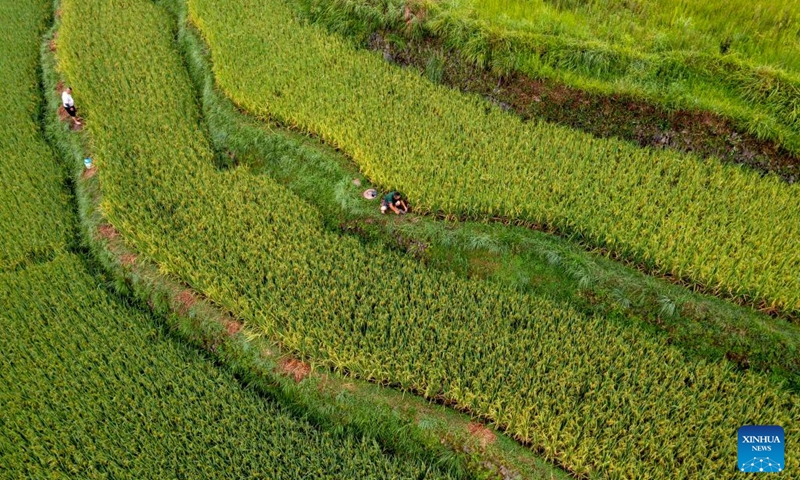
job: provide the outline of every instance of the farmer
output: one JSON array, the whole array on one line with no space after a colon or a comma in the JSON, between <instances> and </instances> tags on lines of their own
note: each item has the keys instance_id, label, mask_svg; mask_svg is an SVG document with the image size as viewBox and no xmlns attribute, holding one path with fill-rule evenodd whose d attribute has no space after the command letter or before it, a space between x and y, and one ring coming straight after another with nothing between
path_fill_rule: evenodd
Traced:
<instances>
[{"instance_id":1,"label":"farmer","mask_svg":"<svg viewBox=\"0 0 800 480\"><path fill-rule=\"evenodd\" d=\"M408 205L402 197L401 192L393 191L385 195L381 201L381 213L384 215L389 208L397 215L408 213Z\"/></svg>"},{"instance_id":2,"label":"farmer","mask_svg":"<svg viewBox=\"0 0 800 480\"><path fill-rule=\"evenodd\" d=\"M66 111L74 121L76 125L81 125L81 122L78 120L73 98L71 95L72 91L71 87L67 87L62 93L62 100L63 106Z\"/></svg>"}]
</instances>

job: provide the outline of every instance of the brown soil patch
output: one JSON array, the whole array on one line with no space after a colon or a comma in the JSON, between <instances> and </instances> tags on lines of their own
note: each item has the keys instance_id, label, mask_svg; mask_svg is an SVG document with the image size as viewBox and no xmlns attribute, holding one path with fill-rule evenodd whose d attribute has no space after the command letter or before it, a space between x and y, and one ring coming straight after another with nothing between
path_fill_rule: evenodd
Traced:
<instances>
[{"instance_id":1,"label":"brown soil patch","mask_svg":"<svg viewBox=\"0 0 800 480\"><path fill-rule=\"evenodd\" d=\"M305 379L310 373L311 369L310 365L295 358L288 357L281 360L278 365L277 368L278 373L292 378L298 383Z\"/></svg>"},{"instance_id":2,"label":"brown soil patch","mask_svg":"<svg viewBox=\"0 0 800 480\"><path fill-rule=\"evenodd\" d=\"M111 240L115 239L119 236L119 232L112 225L108 224L102 224L97 229L99 237L107 240Z\"/></svg>"},{"instance_id":3,"label":"brown soil patch","mask_svg":"<svg viewBox=\"0 0 800 480\"><path fill-rule=\"evenodd\" d=\"M477 439L480 445L481 449L485 449L488 445L494 443L496 440L496 435L488 428L482 424L474 422L468 423L468 429L470 433L473 437Z\"/></svg>"},{"instance_id":4,"label":"brown soil patch","mask_svg":"<svg viewBox=\"0 0 800 480\"><path fill-rule=\"evenodd\" d=\"M84 179L88 179L94 177L97 171L96 167L91 167L93 168L86 169L85 168L80 177Z\"/></svg>"},{"instance_id":5,"label":"brown soil patch","mask_svg":"<svg viewBox=\"0 0 800 480\"><path fill-rule=\"evenodd\" d=\"M225 324L226 331L229 336L232 336L239 332L243 328L243 324L240 322L232 320L228 320Z\"/></svg>"},{"instance_id":6,"label":"brown soil patch","mask_svg":"<svg viewBox=\"0 0 800 480\"><path fill-rule=\"evenodd\" d=\"M61 104L58 108L57 113L60 121L65 122L63 121L68 121L70 117L69 115Z\"/></svg>"},{"instance_id":7,"label":"brown soil patch","mask_svg":"<svg viewBox=\"0 0 800 480\"><path fill-rule=\"evenodd\" d=\"M730 361L736 364L740 369L745 370L750 369L750 362L748 357L746 353L738 354L734 352L726 352L725 358Z\"/></svg>"},{"instance_id":8,"label":"brown soil patch","mask_svg":"<svg viewBox=\"0 0 800 480\"><path fill-rule=\"evenodd\" d=\"M123 266L129 266L133 265L136 262L137 258L137 254L128 253L120 256L120 260Z\"/></svg>"},{"instance_id":9,"label":"brown soil patch","mask_svg":"<svg viewBox=\"0 0 800 480\"><path fill-rule=\"evenodd\" d=\"M174 300L177 304L177 312L181 315L186 315L191 307L197 302L197 299L191 290L185 289L175 296Z\"/></svg>"}]
</instances>

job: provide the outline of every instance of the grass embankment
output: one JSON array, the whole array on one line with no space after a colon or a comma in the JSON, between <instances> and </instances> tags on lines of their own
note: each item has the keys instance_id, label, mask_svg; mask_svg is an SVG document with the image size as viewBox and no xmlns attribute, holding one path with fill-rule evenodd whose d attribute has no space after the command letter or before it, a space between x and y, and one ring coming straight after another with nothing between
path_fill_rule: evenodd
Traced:
<instances>
[{"instance_id":1,"label":"grass embankment","mask_svg":"<svg viewBox=\"0 0 800 480\"><path fill-rule=\"evenodd\" d=\"M474 279L489 279L528 293L545 296L573 305L586 314L600 314L608 320L631 324L644 324L692 357L713 360L727 358L741 368L762 372L779 381L785 380L792 391L800 391L800 327L784 320L770 318L766 315L647 276L635 269L585 251L562 238L521 227L491 223L437 221L429 217L412 216L406 217L383 216L378 213L377 201L366 201L359 194L372 186L358 171L350 159L317 141L269 123L265 124L243 113L215 86L208 50L193 28L182 33L183 44L215 149L220 153L217 159L221 166L246 165L253 173L269 175L320 211L328 231L355 233L364 240L404 251L429 266Z\"/></svg>"},{"instance_id":2,"label":"grass embankment","mask_svg":"<svg viewBox=\"0 0 800 480\"><path fill-rule=\"evenodd\" d=\"M0 124L0 147L2 151L0 174L0 227L2 247L0 251L0 271L25 266L38 261L47 261L56 250L63 250L74 243L73 218L69 203L69 195L63 181L64 176L42 136L37 123L40 109L36 68L38 55L38 35L44 31L49 5L43 1L31 1L31 5L21 5L14 2L1 2L0 7L0 18L4 24L0 36L0 81L6 94L3 111L3 120Z\"/></svg>"},{"instance_id":3,"label":"grass embankment","mask_svg":"<svg viewBox=\"0 0 800 480\"><path fill-rule=\"evenodd\" d=\"M547 301L484 282L467 282L451 274L428 270L407 259L326 231L319 213L270 179L253 176L243 168L219 173L212 164L214 156L202 133L188 78L171 43L171 26L146 4L126 2L123 10L109 2L65 3L59 60L66 76L82 93L94 155L99 167L105 213L139 251L202 292L307 359L377 381L399 385L492 419L512 434L579 474L600 473L674 478L709 472L726 476L735 447L733 430L722 421L738 424L766 422L784 424L791 440L797 431L790 411L796 399L752 374L737 375L721 365L685 361L677 350L659 345L638 329L621 329L598 318L587 318ZM85 45L103 45L85 56ZM685 440L691 430L691 448ZM389 296L399 284L404 288Z\"/></svg>"},{"instance_id":4,"label":"grass embankment","mask_svg":"<svg viewBox=\"0 0 800 480\"><path fill-rule=\"evenodd\" d=\"M334 2L301 1L311 5L312 16L326 18L340 31L364 35L364 18L373 26L389 27L398 33L394 39L436 37L470 63L506 75L519 73L536 78L545 78L593 93L639 98L671 109L704 110L732 120L742 131L785 147L797 157L800 152L800 117L797 112L800 83L800 59L797 32L800 27L800 4L795 0L749 3L738 0L732 5L721 1L701 2L569 2L525 1L499 2L495 0L456 1L395 3L382 0L341 0Z\"/></svg>"},{"instance_id":5,"label":"grass embankment","mask_svg":"<svg viewBox=\"0 0 800 480\"><path fill-rule=\"evenodd\" d=\"M673 109L645 97L617 92L606 93L578 88L549 77L532 77L517 71L505 72L485 68L463 56L464 45L448 45L440 35L410 27L399 9L355 0L326 1L302 0L294 4L301 16L335 33L345 35L360 47L381 52L387 61L417 70L430 80L464 92L476 93L506 109L512 110L524 119L534 118L580 130L601 138L616 137L644 147L675 150L726 163L744 165L764 174L774 173L789 184L800 180L800 157L768 140L761 140L729 118L704 110Z\"/></svg>"},{"instance_id":6,"label":"grass embankment","mask_svg":"<svg viewBox=\"0 0 800 480\"><path fill-rule=\"evenodd\" d=\"M600 139L545 123L526 123L479 99L425 82L414 73L387 65L373 53L360 51L318 27L301 25L286 3L274 0L243 0L235 3L191 2L190 15L210 44L217 81L236 104L261 117L275 117L283 123L314 133L351 156L364 173L380 185L395 187L407 193L418 209L484 218L497 215L549 226L646 265L650 269L703 283L708 291L758 301L796 313L800 307L800 251L797 247L800 229L793 212L800 210L800 187L736 167L700 161L691 156L640 149L620 140Z\"/></svg>"},{"instance_id":7,"label":"grass embankment","mask_svg":"<svg viewBox=\"0 0 800 480\"><path fill-rule=\"evenodd\" d=\"M9 215L3 229L21 261L0 273L0 348L4 352L0 361L0 407L0 461L4 478L209 478L222 477L291 478L409 478L446 477L422 462L385 456L377 444L348 435L323 432L238 384L230 374L220 371L197 352L169 340L153 319L105 290L103 280L89 273L86 258L67 251L75 246L76 225L60 168L41 136L38 125L40 98L37 88L36 60L41 34L51 6L49 1L2 4L3 57L15 63L3 64L2 74L11 74L5 92L13 100L4 132L26 153L24 159L33 165L17 165L20 156L8 155L0 159L2 170L24 172L15 188L5 191L0 206Z\"/></svg>"},{"instance_id":8,"label":"grass embankment","mask_svg":"<svg viewBox=\"0 0 800 480\"><path fill-rule=\"evenodd\" d=\"M737 0L729 1L713 0L702 3L688 3L677 0L645 0L634 5L619 1L604 1L574 2L570 0L538 0L532 1L512 0L501 3L496 0L474 0L457 5L479 18L505 26L538 27L543 31L569 38L588 40L595 39L613 45L647 53L667 53L684 51L701 52L711 56L732 55L759 65L767 65L792 71L800 71L800 43L796 35L800 24L800 3L796 0L756 1ZM727 15L719 15L723 9Z\"/></svg>"},{"instance_id":9,"label":"grass embankment","mask_svg":"<svg viewBox=\"0 0 800 480\"><path fill-rule=\"evenodd\" d=\"M715 0L702 3L686 3L679 0L645 0L634 6L618 1L605 2L597 1L578 3L567 0L540 0L532 2L516 0L500 3L495 0L474 0L467 8L472 8L476 15L508 24L528 24L538 20L557 29L556 25L574 29L572 34L562 31L566 37L596 38L614 44L646 52L695 51L711 55L724 54L734 55L760 65L768 65L792 71L800 71L800 44L796 35L800 24L800 3L796 0L756 1L736 0L726 2ZM726 15L719 14L724 8Z\"/></svg>"}]
</instances>

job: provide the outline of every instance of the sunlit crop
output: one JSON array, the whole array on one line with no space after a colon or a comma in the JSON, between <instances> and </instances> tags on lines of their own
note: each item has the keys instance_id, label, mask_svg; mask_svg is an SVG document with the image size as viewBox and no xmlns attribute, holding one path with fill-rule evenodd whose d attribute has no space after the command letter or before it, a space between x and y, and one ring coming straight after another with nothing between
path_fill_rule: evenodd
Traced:
<instances>
[{"instance_id":1,"label":"sunlit crop","mask_svg":"<svg viewBox=\"0 0 800 480\"><path fill-rule=\"evenodd\" d=\"M314 133L350 154L365 173L381 185L406 191L418 209L479 216L501 216L548 224L665 272L705 284L713 290L740 297L755 297L789 309L800 310L800 187L749 171L668 151L651 151L612 139L601 139L550 124L525 123L478 98L428 83L414 73L390 66L375 54L357 50L319 28L302 26L282 0L190 0L190 19L197 24L211 46L216 79L232 99L257 115L275 117L287 124Z\"/></svg>"},{"instance_id":2,"label":"sunlit crop","mask_svg":"<svg viewBox=\"0 0 800 480\"><path fill-rule=\"evenodd\" d=\"M62 189L67 172L61 170L38 130L39 98L36 68L40 38L52 5L49 0L0 3L0 62L7 113L0 127L2 147L19 149L0 156L0 229L4 243L0 266L0 459L0 477L10 479L32 478L131 479L192 478L443 478L436 468L411 459L387 456L373 440L322 431L240 384L232 375L214 365L195 350L174 340L138 307L103 288L104 281L88 272L86 258L66 251L76 225Z\"/></svg>"},{"instance_id":3,"label":"sunlit crop","mask_svg":"<svg viewBox=\"0 0 800 480\"><path fill-rule=\"evenodd\" d=\"M168 273L177 276L244 319L250 328L263 330L306 359L363 377L407 388L431 398L442 399L487 418L575 472L651 478L676 478L729 473L736 446L731 433L740 424L764 422L782 424L794 440L798 423L790 411L797 400L755 375L735 373L723 365L687 361L677 350L657 343L644 332L578 314L569 308L489 283L471 282L454 275L429 270L411 260L327 230L317 212L270 178L254 176L244 168L218 172L202 128L191 84L174 44L168 15L145 1L67 0L64 6L60 66L81 93L104 196L103 211L132 245ZM259 9L241 7L252 16L261 16Z\"/></svg>"}]
</instances>

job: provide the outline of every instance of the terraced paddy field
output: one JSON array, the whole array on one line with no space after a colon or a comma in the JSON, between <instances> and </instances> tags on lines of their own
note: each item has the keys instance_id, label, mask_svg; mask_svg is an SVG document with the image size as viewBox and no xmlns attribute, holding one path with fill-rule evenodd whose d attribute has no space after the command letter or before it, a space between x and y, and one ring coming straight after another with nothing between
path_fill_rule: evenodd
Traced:
<instances>
[{"instance_id":1,"label":"terraced paddy field","mask_svg":"<svg viewBox=\"0 0 800 480\"><path fill-rule=\"evenodd\" d=\"M706 112L695 120L715 124L731 122L737 134L748 134L791 152L797 165L800 130L798 123L799 53L798 33L800 5L796 0L746 2L608 1L513 0L500 2L493 0L391 2L383 0L339 0L332 2L300 0L305 15L365 44L375 41L371 37L389 32L388 43L405 50L406 45L420 42L442 44L445 49L429 59L430 73L440 77L443 66L457 58L507 77L522 74L536 80L552 81L584 92L574 96L579 105L590 93L600 93L630 104L630 108L640 109L643 102L680 113ZM569 91L544 89L543 101L552 102ZM613 102L602 107L613 110Z\"/></svg>"},{"instance_id":2,"label":"terraced paddy field","mask_svg":"<svg viewBox=\"0 0 800 480\"><path fill-rule=\"evenodd\" d=\"M542 122L525 123L476 97L466 96L426 82L413 73L386 65L376 55L354 49L347 42L296 21L288 5L259 0L221 5L211 1L190 2L190 19L197 24L211 46L215 74L221 86L235 102L264 119L273 116L285 124L314 133L349 154L364 173L380 185L401 189L414 201L417 210L482 218L497 216L547 225L648 265L652 269L707 286L708 290L738 297L754 298L790 311L800 308L800 250L798 246L798 186L714 162L701 162L692 156L641 149L613 139L600 139Z\"/></svg>"},{"instance_id":3,"label":"terraced paddy field","mask_svg":"<svg viewBox=\"0 0 800 480\"><path fill-rule=\"evenodd\" d=\"M59 5L54 54L44 52L45 98L51 103L53 76L72 86L86 126L83 132L58 131L49 141L67 143L94 162L91 191L105 239L121 238L135 253L122 264L153 263L161 275L186 287L183 314L195 315L186 298L201 298L228 312L243 352L267 338L294 356L299 386L310 370L324 390L326 375L365 380L455 408L499 428L555 467L527 476L504 467L490 474L502 478L736 478L736 428L748 424L778 424L786 428L786 477L796 474L798 428L795 353L798 333L791 317L797 306L793 185L672 153L654 153L542 123L525 124L476 97L456 93L386 64L322 29L297 20L293 4L276 0L64 1ZM134 478L182 476L297 478L430 478L449 475L424 459L387 454L385 445L344 428L320 429L250 390L193 349L167 338L151 317L107 290L94 259L92 228L77 228L69 181L53 172L49 186L69 235L41 226L50 236L46 247L22 243L0 280L5 323L17 329L0 338L12 353L5 358L3 404L12 406L3 463L34 476L50 472L97 477L135 472ZM479 224L436 222L435 212L458 217L553 225L584 242L595 242L665 272L679 271L729 296L753 296L785 316L777 319L683 294L709 308L725 350L735 348L737 325L746 351L756 351L751 335L762 335L781 344L782 353L760 353L757 368L726 360L712 348L716 332L698 342L656 331L673 324L690 331L697 316L675 321L676 303L659 298L650 329L621 301L608 309L578 298L602 291L585 271L543 290L477 273L475 267L515 272L490 260L473 264L473 251L500 252L497 228ZM351 178L382 189L398 187L407 192L417 213L405 220L365 215ZM533 262L532 246L552 242L542 254L553 266L582 249L565 239L509 242L509 262ZM479 463L494 435L475 424L469 428L484 444L465 452ZM215 343L206 346L224 365L239 359ZM468 269L455 268L459 242L467 245ZM41 34L44 4L26 29ZM598 156L613 160L614 169L594 168ZM76 452L82 435L92 440L88 452ZM77 216L85 224L90 206L82 203ZM38 97L34 67L30 97ZM433 231L424 246L413 240ZM440 257L421 255L431 245ZM561 291L576 282L575 294Z\"/></svg>"},{"instance_id":4,"label":"terraced paddy field","mask_svg":"<svg viewBox=\"0 0 800 480\"><path fill-rule=\"evenodd\" d=\"M78 219L66 172L46 142L39 119L40 95L37 68L40 41L52 8L49 2L0 3L4 36L2 45L3 75L11 99L3 127L3 147L8 153L0 162L3 171L2 240L6 247L0 271L0 405L0 475L4 478L356 478L454 478L436 466L411 458L388 455L376 441L344 432L325 431L240 382L196 350L175 340L156 318L109 290L109 282L78 243Z\"/></svg>"},{"instance_id":5,"label":"terraced paddy field","mask_svg":"<svg viewBox=\"0 0 800 480\"><path fill-rule=\"evenodd\" d=\"M4 113L4 120L0 125L0 144L4 152L0 174L0 219L3 247L0 251L0 271L8 270L50 255L53 250L62 249L73 241L71 229L74 221L69 205L68 193L63 184L64 173L58 166L53 153L41 137L37 120L40 108L37 71L39 36L43 31L50 6L43 2L34 2L30 7L22 8L10 2L3 2L0 6L5 27L2 36L2 65L0 79L10 94Z\"/></svg>"},{"instance_id":6,"label":"terraced paddy field","mask_svg":"<svg viewBox=\"0 0 800 480\"><path fill-rule=\"evenodd\" d=\"M791 426L793 397L754 375L735 373L722 364L686 361L677 350L662 345L635 328L624 329L543 298L520 294L510 289L431 271L404 257L326 231L320 213L273 180L239 169L220 171L214 167L214 152L204 136L191 82L169 37L169 17L146 2L130 4L122 11L110 3L64 3L58 60L66 77L82 94L104 193L104 210L111 221L143 254L245 320L246 325L276 337L304 359L368 379L399 386L454 404L491 420L579 476L603 471L614 475L693 476L701 463L704 471L729 472L724 461L735 449L723 421L760 422L753 415L769 416L771 421ZM191 2L190 11L202 28L213 28L201 15L221 14L245 31L250 23L281 14L281 4L243 3L226 6ZM691 451L678 450L678 439L690 424L717 462L695 461ZM769 413L748 408L755 401L774 406ZM82 54L85 45L101 45L89 56ZM396 284L405 286L395 295L385 295ZM621 435L631 448L618 443Z\"/></svg>"}]
</instances>

